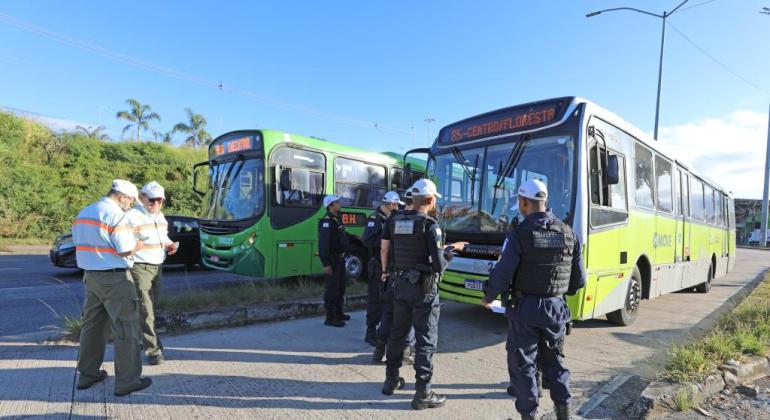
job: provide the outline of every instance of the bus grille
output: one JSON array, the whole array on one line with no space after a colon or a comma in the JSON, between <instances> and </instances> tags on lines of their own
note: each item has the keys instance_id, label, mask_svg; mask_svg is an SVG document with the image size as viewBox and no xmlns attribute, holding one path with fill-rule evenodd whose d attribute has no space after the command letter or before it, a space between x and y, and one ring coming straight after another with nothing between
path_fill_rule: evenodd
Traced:
<instances>
[{"instance_id":1,"label":"bus grille","mask_svg":"<svg viewBox=\"0 0 770 420\"><path fill-rule=\"evenodd\" d=\"M236 233L242 230L236 227L220 226L208 224L202 221L199 224L200 230L204 232L209 234L220 235L231 234Z\"/></svg>"},{"instance_id":2,"label":"bus grille","mask_svg":"<svg viewBox=\"0 0 770 420\"><path fill-rule=\"evenodd\" d=\"M500 255L502 250L502 246L492 245L469 244L460 254L461 256L471 258L476 258L488 260L492 260L497 259Z\"/></svg>"}]
</instances>

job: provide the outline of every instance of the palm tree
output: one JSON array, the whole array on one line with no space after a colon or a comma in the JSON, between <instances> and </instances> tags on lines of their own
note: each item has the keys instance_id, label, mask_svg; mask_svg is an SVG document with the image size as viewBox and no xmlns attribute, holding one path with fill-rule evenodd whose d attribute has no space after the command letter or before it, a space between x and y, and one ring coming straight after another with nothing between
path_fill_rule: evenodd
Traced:
<instances>
[{"instance_id":1,"label":"palm tree","mask_svg":"<svg viewBox=\"0 0 770 420\"><path fill-rule=\"evenodd\" d=\"M208 145L212 138L212 137L205 129L208 121L200 114L195 113L189 108L185 108L187 115L188 123L179 123L174 126L172 130L172 134L178 131L188 135L184 142L196 148L202 145Z\"/></svg>"},{"instance_id":2,"label":"palm tree","mask_svg":"<svg viewBox=\"0 0 770 420\"><path fill-rule=\"evenodd\" d=\"M79 125L76 126L76 131L80 132L86 136L89 137L95 138L99 140L109 140L108 134L104 133L105 127L103 126L99 126L95 127L91 126L86 127Z\"/></svg>"},{"instance_id":3,"label":"palm tree","mask_svg":"<svg viewBox=\"0 0 770 420\"><path fill-rule=\"evenodd\" d=\"M135 140L139 141L140 131L151 131L149 123L152 120L160 121L160 117L156 112L152 112L150 106L146 104L142 104L136 100L131 98L126 101L131 107L129 111L121 111L116 114L116 118L130 121L130 123L124 127L123 134L133 127L136 131L136 135Z\"/></svg>"}]
</instances>

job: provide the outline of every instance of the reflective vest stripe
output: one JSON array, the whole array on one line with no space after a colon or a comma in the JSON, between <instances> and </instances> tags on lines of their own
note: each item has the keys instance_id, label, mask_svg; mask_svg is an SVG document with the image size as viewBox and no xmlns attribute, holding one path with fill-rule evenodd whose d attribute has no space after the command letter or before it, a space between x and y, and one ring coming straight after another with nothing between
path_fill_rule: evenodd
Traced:
<instances>
[{"instance_id":1,"label":"reflective vest stripe","mask_svg":"<svg viewBox=\"0 0 770 420\"><path fill-rule=\"evenodd\" d=\"M76 246L76 251L102 253L107 253L115 255L118 255L118 252L113 248L108 248L88 246Z\"/></svg>"},{"instance_id":2,"label":"reflective vest stripe","mask_svg":"<svg viewBox=\"0 0 770 420\"><path fill-rule=\"evenodd\" d=\"M121 231L131 228L127 224L114 227L111 227L104 223L98 220L90 219L78 219L73 223L73 227L76 225L91 225L96 226L103 230L107 231L108 233L112 233L116 231Z\"/></svg>"}]
</instances>

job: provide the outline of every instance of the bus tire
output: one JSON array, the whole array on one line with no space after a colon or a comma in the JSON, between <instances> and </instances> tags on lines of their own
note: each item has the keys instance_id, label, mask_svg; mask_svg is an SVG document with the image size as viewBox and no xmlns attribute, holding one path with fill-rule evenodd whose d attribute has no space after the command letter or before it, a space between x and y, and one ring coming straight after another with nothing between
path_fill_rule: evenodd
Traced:
<instances>
[{"instance_id":1,"label":"bus tire","mask_svg":"<svg viewBox=\"0 0 770 420\"><path fill-rule=\"evenodd\" d=\"M625 326L631 325L636 319L638 315L640 307L642 292L642 286L641 275L638 267L635 267L628 285L625 301L623 307L606 315L608 321L618 325Z\"/></svg>"},{"instance_id":2,"label":"bus tire","mask_svg":"<svg viewBox=\"0 0 770 420\"><path fill-rule=\"evenodd\" d=\"M695 287L696 292L701 293L707 293L710 291L711 287L712 280L714 277L714 272L715 270L713 265L714 264L710 265L708 273L706 282L699 284Z\"/></svg>"},{"instance_id":3,"label":"bus tire","mask_svg":"<svg viewBox=\"0 0 770 420\"><path fill-rule=\"evenodd\" d=\"M346 279L350 281L366 280L366 266L367 264L366 251L363 247L356 245L351 245L350 249L345 253L344 262Z\"/></svg>"}]
</instances>

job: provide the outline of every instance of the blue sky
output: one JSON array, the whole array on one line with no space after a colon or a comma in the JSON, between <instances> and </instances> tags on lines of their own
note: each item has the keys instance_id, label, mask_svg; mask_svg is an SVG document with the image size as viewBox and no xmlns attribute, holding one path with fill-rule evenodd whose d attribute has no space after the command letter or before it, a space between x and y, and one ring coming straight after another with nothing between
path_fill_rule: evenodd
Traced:
<instances>
[{"instance_id":1,"label":"blue sky","mask_svg":"<svg viewBox=\"0 0 770 420\"><path fill-rule=\"evenodd\" d=\"M186 106L207 117L211 134L252 127L274 128L376 150L400 150L427 145L439 127L468 116L525 101L573 94L587 97L612 110L647 132L652 131L661 25L658 19L631 12L614 12L587 19L586 12L609 7L634 6L660 13L675 6L679 1L626 1L612 0L525 2L521 1L241 2L180 1L170 2L133 1L130 8L123 3L92 1L18 1L2 2L0 12L0 105L37 112L45 116L103 124L118 138L122 124L113 117L129 96L151 105L164 119L156 128L164 131L183 118ZM734 115L752 115L751 148L764 147L761 119L770 103L770 16L757 13L769 0L717 0L673 15L670 24L739 74L760 87L755 89L718 66L669 26L667 33L661 123L678 147L700 144L696 140L675 138L682 128L717 120L726 124L725 133L733 132L730 124L748 121ZM727 184L739 194L761 197L761 188L739 189L740 178ZM709 141L708 159L725 147L716 137ZM72 41L103 49L101 54L72 46ZM683 9L705 1L691 0ZM123 61L103 55L124 55ZM141 59L139 67L125 63ZM429 125L423 121L427 117L437 120ZM70 43L50 38L54 38L69 37ZM34 24L25 31L17 25Z\"/></svg>"}]
</instances>

